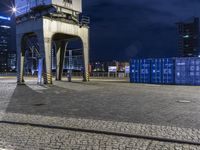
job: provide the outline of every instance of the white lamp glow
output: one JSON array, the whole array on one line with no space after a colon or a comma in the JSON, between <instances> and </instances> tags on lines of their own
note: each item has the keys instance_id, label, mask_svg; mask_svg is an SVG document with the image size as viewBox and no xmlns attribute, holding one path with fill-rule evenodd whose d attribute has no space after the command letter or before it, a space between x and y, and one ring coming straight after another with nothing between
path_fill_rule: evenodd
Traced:
<instances>
[{"instance_id":1,"label":"white lamp glow","mask_svg":"<svg viewBox=\"0 0 200 150\"><path fill-rule=\"evenodd\" d=\"M12 10L14 13L18 10L14 7L13 6Z\"/></svg>"}]
</instances>

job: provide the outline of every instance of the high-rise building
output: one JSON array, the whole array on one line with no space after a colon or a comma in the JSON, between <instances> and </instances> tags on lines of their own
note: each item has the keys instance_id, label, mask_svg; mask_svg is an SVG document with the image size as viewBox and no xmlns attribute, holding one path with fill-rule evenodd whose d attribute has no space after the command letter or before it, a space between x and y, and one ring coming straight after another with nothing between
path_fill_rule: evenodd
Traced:
<instances>
[{"instance_id":1,"label":"high-rise building","mask_svg":"<svg viewBox=\"0 0 200 150\"><path fill-rule=\"evenodd\" d=\"M0 72L7 72L16 70L16 53L14 49L15 43L12 36L13 29L12 29L13 27L11 22L11 18L9 17L4 16L0 16ZM14 32L13 35L15 34Z\"/></svg>"},{"instance_id":2,"label":"high-rise building","mask_svg":"<svg viewBox=\"0 0 200 150\"><path fill-rule=\"evenodd\" d=\"M11 42L10 44L11 40L11 28L10 23L11 19L9 17L1 16L0 17L0 72L7 72L8 63L7 62L8 52L10 48Z\"/></svg>"},{"instance_id":3,"label":"high-rise building","mask_svg":"<svg viewBox=\"0 0 200 150\"><path fill-rule=\"evenodd\" d=\"M193 21L183 22L181 22L177 23L178 33L179 35L178 40L178 44L179 56L184 57L196 57L200 55L199 50L199 18L195 17Z\"/></svg>"}]
</instances>

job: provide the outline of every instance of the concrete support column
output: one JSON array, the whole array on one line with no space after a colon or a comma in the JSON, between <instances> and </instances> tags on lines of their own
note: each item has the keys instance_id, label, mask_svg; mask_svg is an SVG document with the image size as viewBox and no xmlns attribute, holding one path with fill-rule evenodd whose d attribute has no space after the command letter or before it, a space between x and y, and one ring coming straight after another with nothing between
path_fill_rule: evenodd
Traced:
<instances>
[{"instance_id":1,"label":"concrete support column","mask_svg":"<svg viewBox=\"0 0 200 150\"><path fill-rule=\"evenodd\" d=\"M44 80L44 84L52 84L52 61L51 46L52 46L51 43L51 39L49 38L44 38L44 42L45 58L45 62L44 69L45 67L43 76Z\"/></svg>"},{"instance_id":2,"label":"concrete support column","mask_svg":"<svg viewBox=\"0 0 200 150\"><path fill-rule=\"evenodd\" d=\"M41 58L45 59L44 60L43 67L43 76L44 84L52 84L52 47L51 34L48 34L48 36L44 34L43 35L43 31L38 31L40 32L37 32L38 41L39 41L40 52Z\"/></svg>"},{"instance_id":3,"label":"concrete support column","mask_svg":"<svg viewBox=\"0 0 200 150\"><path fill-rule=\"evenodd\" d=\"M62 80L63 69L65 60L66 48L66 44L68 44L68 43L64 41L59 41L61 42L57 42L57 46L58 48L56 54L56 61L57 59L56 64L56 80Z\"/></svg>"},{"instance_id":4,"label":"concrete support column","mask_svg":"<svg viewBox=\"0 0 200 150\"><path fill-rule=\"evenodd\" d=\"M90 77L89 71L89 30L87 30L88 32L86 35L85 33L83 37L82 35L81 37L83 44L83 50L84 64L84 74L83 81L88 82Z\"/></svg>"},{"instance_id":5,"label":"concrete support column","mask_svg":"<svg viewBox=\"0 0 200 150\"><path fill-rule=\"evenodd\" d=\"M25 51L24 47L25 43L24 42L26 41L23 41L23 34L19 34L21 35L17 35L16 42L17 46L16 44L17 50L17 83L20 84L24 84L24 65L25 55Z\"/></svg>"},{"instance_id":6,"label":"concrete support column","mask_svg":"<svg viewBox=\"0 0 200 150\"><path fill-rule=\"evenodd\" d=\"M60 65L60 63L61 59L60 61L61 50L61 46L60 42L56 42L56 48L57 46L56 53L56 80L61 80L60 71L61 70Z\"/></svg>"}]
</instances>

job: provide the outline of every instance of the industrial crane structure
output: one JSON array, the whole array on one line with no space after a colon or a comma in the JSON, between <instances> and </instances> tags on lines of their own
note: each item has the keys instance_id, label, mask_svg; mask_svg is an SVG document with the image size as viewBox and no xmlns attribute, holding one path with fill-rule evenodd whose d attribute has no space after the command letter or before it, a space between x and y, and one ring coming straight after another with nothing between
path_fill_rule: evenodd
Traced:
<instances>
[{"instance_id":1,"label":"industrial crane structure","mask_svg":"<svg viewBox=\"0 0 200 150\"><path fill-rule=\"evenodd\" d=\"M53 62L52 52L54 46L56 56L55 60L56 64L56 80L61 80L64 66L67 63L68 68L71 67L71 63L73 62L71 54L73 53L69 51L70 55L66 55L67 51L66 47L70 40L75 39L80 39L82 43L82 47L84 75L83 81L89 81L89 71L88 67L89 61L89 18L82 15L82 0L15 0L16 12L16 25L17 23L16 35L18 58L18 74L17 78L18 84L24 84L24 71L27 67L26 62L28 62L28 58L32 57L32 64L38 65L38 84L52 84L52 60Z\"/></svg>"}]
</instances>

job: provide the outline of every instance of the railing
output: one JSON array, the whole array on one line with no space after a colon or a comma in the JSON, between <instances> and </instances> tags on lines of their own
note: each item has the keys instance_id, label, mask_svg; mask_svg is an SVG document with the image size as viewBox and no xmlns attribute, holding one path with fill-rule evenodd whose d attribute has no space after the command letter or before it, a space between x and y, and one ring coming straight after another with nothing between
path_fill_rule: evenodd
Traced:
<instances>
[{"instance_id":1,"label":"railing","mask_svg":"<svg viewBox=\"0 0 200 150\"><path fill-rule=\"evenodd\" d=\"M97 78L118 78L120 79L129 78L129 74L121 73L116 73L100 72L92 72L91 74L90 72L90 77ZM17 76L17 73L11 73L7 72L9 73L0 73L0 77L9 77L9 76L13 77ZM83 73L81 72L72 72L72 76L75 77L82 77L83 75ZM37 73L36 72L33 76L30 72L30 74L27 73L23 75L30 77L37 77ZM63 77L67 77L67 72L63 72ZM56 72L52 72L52 76L54 77L56 76Z\"/></svg>"},{"instance_id":2,"label":"railing","mask_svg":"<svg viewBox=\"0 0 200 150\"><path fill-rule=\"evenodd\" d=\"M6 76L10 76L13 77L17 76L17 73L13 72L14 73L10 72L12 73L8 72L1 72L0 75L0 77Z\"/></svg>"},{"instance_id":3,"label":"railing","mask_svg":"<svg viewBox=\"0 0 200 150\"><path fill-rule=\"evenodd\" d=\"M81 71L83 67L83 56L81 55L79 56L72 56L70 61L69 63L69 58L71 57L67 56L66 55L65 60L64 63L65 61L63 68L64 66L64 69L76 70L79 71L77 70ZM52 60L53 64L52 62L52 69L55 70L56 68L56 57L53 57Z\"/></svg>"},{"instance_id":4,"label":"railing","mask_svg":"<svg viewBox=\"0 0 200 150\"><path fill-rule=\"evenodd\" d=\"M85 16L81 16L80 25L82 26L86 25L87 27L90 23L90 17Z\"/></svg>"},{"instance_id":5,"label":"railing","mask_svg":"<svg viewBox=\"0 0 200 150\"><path fill-rule=\"evenodd\" d=\"M92 77L101 78L128 78L129 76L129 74L127 74L120 72L115 73L103 72L93 72L89 75Z\"/></svg>"}]
</instances>

